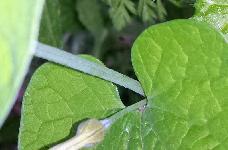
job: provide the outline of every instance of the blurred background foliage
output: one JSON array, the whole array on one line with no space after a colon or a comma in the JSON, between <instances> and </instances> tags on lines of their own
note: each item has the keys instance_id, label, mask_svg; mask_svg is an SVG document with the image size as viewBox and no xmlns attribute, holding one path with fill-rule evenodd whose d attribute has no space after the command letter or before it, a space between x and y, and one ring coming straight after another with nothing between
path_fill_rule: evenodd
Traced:
<instances>
[{"instance_id":1,"label":"blurred background foliage","mask_svg":"<svg viewBox=\"0 0 228 150\"><path fill-rule=\"evenodd\" d=\"M131 48L132 44L139 34L146 28L151 25L179 18L188 18L193 16L194 10L194 0L46 0L40 27L39 41L65 50L74 54L79 54L81 53L93 55L99 59L108 67L131 77L132 78L136 79L131 63ZM4 125L0 131L0 150L17 149L17 139L20 121L21 102L28 83L34 71L45 61L35 58L33 60L26 78L18 96L17 101L12 111ZM121 98L125 105L130 105L138 101L143 98L128 90L118 86Z\"/></svg>"}]
</instances>

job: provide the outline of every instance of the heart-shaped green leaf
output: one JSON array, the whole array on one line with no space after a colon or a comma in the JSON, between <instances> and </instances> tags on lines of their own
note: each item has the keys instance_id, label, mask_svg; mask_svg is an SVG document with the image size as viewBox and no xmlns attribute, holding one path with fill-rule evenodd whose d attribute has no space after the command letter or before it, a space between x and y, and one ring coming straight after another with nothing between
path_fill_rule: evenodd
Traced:
<instances>
[{"instance_id":1,"label":"heart-shaped green leaf","mask_svg":"<svg viewBox=\"0 0 228 150\"><path fill-rule=\"evenodd\" d=\"M22 116L19 139L19 149L24 150L36 150L42 148L47 148L56 144L71 134L75 136L76 130L71 128L76 124L86 118L97 118L102 119L125 107L120 100L116 86L111 83L98 78L51 63L46 63L37 70L35 74L34 74L26 92L23 102L23 109ZM93 61L97 61L92 58L85 57Z\"/></svg>"},{"instance_id":2,"label":"heart-shaped green leaf","mask_svg":"<svg viewBox=\"0 0 228 150\"><path fill-rule=\"evenodd\" d=\"M212 149L226 149L228 146L228 122L227 118L228 112L228 46L220 33L207 24L192 20L177 20L153 26L143 32L135 42L132 51L132 62L136 73L142 85L148 100L148 104L146 108L142 108L133 112L129 113L114 123L106 135L105 140L101 144L96 146L95 149L140 149L151 150L170 149L174 150L179 149L197 149L201 150Z\"/></svg>"},{"instance_id":3,"label":"heart-shaped green leaf","mask_svg":"<svg viewBox=\"0 0 228 150\"><path fill-rule=\"evenodd\" d=\"M39 20L43 4L43 0L22 0L18 1L10 0L1 0L0 3L0 65L0 123L0 127L8 114L15 100L23 79L27 71L27 69L33 54L35 41L37 37L37 35L39 24Z\"/></svg>"},{"instance_id":4,"label":"heart-shaped green leaf","mask_svg":"<svg viewBox=\"0 0 228 150\"><path fill-rule=\"evenodd\" d=\"M148 100L148 105L142 117L142 139L146 145L142 146L146 149L212 149L216 148L220 149L224 149L228 147L228 119L227 121L228 110L228 46L221 34L205 23L199 22L192 20L176 20L154 26L152 26L141 34L134 44L132 51L132 61L136 74L142 85Z\"/></svg>"}]
</instances>

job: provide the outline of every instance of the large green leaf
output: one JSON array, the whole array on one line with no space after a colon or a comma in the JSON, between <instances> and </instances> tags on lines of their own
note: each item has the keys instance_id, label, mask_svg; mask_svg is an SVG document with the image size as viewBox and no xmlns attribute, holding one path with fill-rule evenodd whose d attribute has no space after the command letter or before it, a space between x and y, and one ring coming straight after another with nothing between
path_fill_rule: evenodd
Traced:
<instances>
[{"instance_id":1,"label":"large green leaf","mask_svg":"<svg viewBox=\"0 0 228 150\"><path fill-rule=\"evenodd\" d=\"M77 31L77 29L81 27L80 26L77 21L77 19L75 11L75 0L46 0L44 7L41 24L39 38L40 41L47 44L61 48L63 47L63 38L64 34L68 32Z\"/></svg>"},{"instance_id":2,"label":"large green leaf","mask_svg":"<svg viewBox=\"0 0 228 150\"><path fill-rule=\"evenodd\" d=\"M195 17L193 18L200 20L205 21L211 24L216 28L222 32L223 32L228 42L228 1L226 0L197 0L195 4L196 8Z\"/></svg>"},{"instance_id":3,"label":"large green leaf","mask_svg":"<svg viewBox=\"0 0 228 150\"><path fill-rule=\"evenodd\" d=\"M216 31L206 23L199 22L192 20L177 20L153 26L142 33L134 44L132 51L132 61L136 74L142 85L148 100L148 105L142 118L142 131L143 148L148 149L223 149L227 149L228 145L228 122L227 118L228 112L228 46L221 34Z\"/></svg>"},{"instance_id":4,"label":"large green leaf","mask_svg":"<svg viewBox=\"0 0 228 150\"><path fill-rule=\"evenodd\" d=\"M197 149L201 150L212 149L227 149L228 145L228 120L226 119L228 114L228 96L227 92L228 88L228 46L221 35L207 24L190 20L177 20L150 27L139 36L132 49L132 62L136 73L142 85L148 100L148 103L146 107L127 114L114 123L107 133L104 142L94 147L97 149L108 149L112 150L119 149L140 149L151 150L170 149L174 150L179 149Z\"/></svg>"},{"instance_id":5,"label":"large green leaf","mask_svg":"<svg viewBox=\"0 0 228 150\"><path fill-rule=\"evenodd\" d=\"M1 0L0 3L0 65L0 118L0 128L1 126L16 98L17 92L21 84L24 77L33 54L35 42L39 25L39 20L43 4L43 0L23 0L19 1L9 0Z\"/></svg>"},{"instance_id":6,"label":"large green leaf","mask_svg":"<svg viewBox=\"0 0 228 150\"><path fill-rule=\"evenodd\" d=\"M100 119L110 115L120 109L124 107L119 97L117 89L113 84L98 78L51 63L46 63L37 70L35 74L34 74L26 92L23 103L23 109L19 140L19 148L22 149L35 150L41 148L46 148L66 138L70 135L75 135L75 130L71 128L80 121L86 118L98 118Z\"/></svg>"}]
</instances>

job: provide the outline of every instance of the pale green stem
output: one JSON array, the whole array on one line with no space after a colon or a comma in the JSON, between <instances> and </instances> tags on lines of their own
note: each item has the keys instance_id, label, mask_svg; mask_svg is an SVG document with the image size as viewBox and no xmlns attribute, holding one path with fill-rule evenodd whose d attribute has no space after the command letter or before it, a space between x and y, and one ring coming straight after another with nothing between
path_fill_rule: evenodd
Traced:
<instances>
[{"instance_id":1,"label":"pale green stem","mask_svg":"<svg viewBox=\"0 0 228 150\"><path fill-rule=\"evenodd\" d=\"M144 96L144 94L140 84L138 81L128 77L120 73L108 68L96 63L90 61L81 57L72 54L54 47L40 43L38 43L37 46L35 53L35 56L63 65L69 67L73 69L78 70L83 72L100 78L114 83L129 89L139 94Z\"/></svg>"},{"instance_id":2,"label":"pale green stem","mask_svg":"<svg viewBox=\"0 0 228 150\"><path fill-rule=\"evenodd\" d=\"M142 100L136 103L125 108L114 114L108 118L107 118L103 120L102 121L102 122L105 127L109 127L109 126L120 118L127 114L128 113L136 110L141 111L143 111L145 108L147 104L147 100L145 99L143 100Z\"/></svg>"}]
</instances>

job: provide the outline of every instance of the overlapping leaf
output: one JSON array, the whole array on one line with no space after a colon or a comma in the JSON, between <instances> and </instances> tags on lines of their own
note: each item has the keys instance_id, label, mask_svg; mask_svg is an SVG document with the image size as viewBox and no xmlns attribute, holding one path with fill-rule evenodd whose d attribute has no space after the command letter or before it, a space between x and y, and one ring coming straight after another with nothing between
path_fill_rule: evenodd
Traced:
<instances>
[{"instance_id":1,"label":"overlapping leaf","mask_svg":"<svg viewBox=\"0 0 228 150\"><path fill-rule=\"evenodd\" d=\"M132 60L135 71L142 85L148 100L148 105L142 118L142 138L144 142L144 149L211 149L215 148L222 149L227 149L228 122L226 118L228 114L228 96L227 92L228 88L228 64L227 60L228 56L228 46L221 34L205 23L199 22L192 20L177 20L153 26L145 31L136 41L132 50Z\"/></svg>"},{"instance_id":2,"label":"overlapping leaf","mask_svg":"<svg viewBox=\"0 0 228 150\"><path fill-rule=\"evenodd\" d=\"M47 148L54 145L70 135L75 135L77 129L71 128L76 124L86 118L97 118L101 119L106 117L118 110L124 107L119 97L117 89L113 84L98 78L79 72L54 64L46 63L37 70L32 79L24 97L22 118L20 130L19 143L19 149L26 150L34 150L42 148ZM89 58L89 59L94 61L94 59Z\"/></svg>"},{"instance_id":3,"label":"overlapping leaf","mask_svg":"<svg viewBox=\"0 0 228 150\"><path fill-rule=\"evenodd\" d=\"M39 24L39 20L43 4L43 0L40 1L36 0L31 1L29 0L13 1L15 0L2 0L0 3L0 56L0 67L1 65L0 74L0 128L12 106L27 70L29 64L34 50L34 45L36 38Z\"/></svg>"},{"instance_id":4,"label":"overlapping leaf","mask_svg":"<svg viewBox=\"0 0 228 150\"><path fill-rule=\"evenodd\" d=\"M228 46L221 35L207 24L191 20L177 20L153 26L143 32L136 41L132 49L132 60L135 71L142 85L148 100L147 108L143 108L127 114L113 125L108 132L104 141L94 149L143 149L147 150L174 149L197 149L201 150L212 149L227 149L228 122L226 118L228 114L228 96L227 92L228 88L228 64L227 60L228 54ZM210 42L212 38L214 42Z\"/></svg>"}]
</instances>

